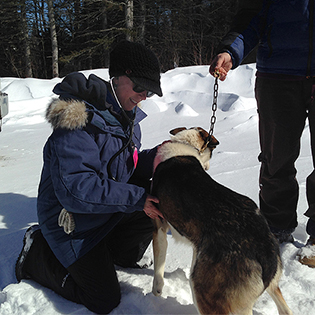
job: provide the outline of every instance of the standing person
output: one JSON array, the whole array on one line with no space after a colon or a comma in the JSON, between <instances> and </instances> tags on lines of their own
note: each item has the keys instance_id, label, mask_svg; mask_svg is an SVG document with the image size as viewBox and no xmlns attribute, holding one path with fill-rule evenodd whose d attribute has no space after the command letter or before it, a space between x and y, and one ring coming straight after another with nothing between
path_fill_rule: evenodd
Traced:
<instances>
[{"instance_id":1,"label":"standing person","mask_svg":"<svg viewBox=\"0 0 315 315\"><path fill-rule=\"evenodd\" d=\"M54 91L60 97L51 102L45 116L54 128L44 148L44 163L39 186L37 208L39 225L30 227L24 236L24 245L16 265L16 280L31 279L51 289L68 300L84 305L93 312L103 314L111 312L120 302L120 289L114 264L126 267L140 267L139 262L152 239L152 219L162 216L152 202L158 203L158 200L147 193L149 180L152 176L153 162L156 152L156 148L138 153L141 145L141 133L139 123L146 115L136 106L152 94L161 95L159 62L152 51L140 44L127 41L122 41L111 51L109 73L111 80L107 82L92 74L88 79L81 73L72 73L65 77L63 81L55 86Z\"/></svg>"},{"instance_id":2,"label":"standing person","mask_svg":"<svg viewBox=\"0 0 315 315\"><path fill-rule=\"evenodd\" d=\"M314 1L304 0L295 1L279 0L261 0L259 1L244 1L244 5L236 16L235 24L219 45L218 53L211 63L209 72L213 75L219 72L221 81L225 79L229 70L236 68L254 47L258 45L256 61L257 69L255 91L255 96L257 101L259 120L259 131L261 151L259 158L261 165L259 181L260 185L259 200L261 210L268 222L271 230L280 242L294 241L292 234L297 225L297 206L299 191L296 174L295 162L300 152L300 140L305 124L306 118L308 118L310 132L313 163L315 166L315 106L314 102L315 90L315 56ZM308 209L305 214L309 218L306 228L309 237L307 245L313 252L308 258L300 259L301 262L315 267L315 170L306 178Z\"/></svg>"}]
</instances>

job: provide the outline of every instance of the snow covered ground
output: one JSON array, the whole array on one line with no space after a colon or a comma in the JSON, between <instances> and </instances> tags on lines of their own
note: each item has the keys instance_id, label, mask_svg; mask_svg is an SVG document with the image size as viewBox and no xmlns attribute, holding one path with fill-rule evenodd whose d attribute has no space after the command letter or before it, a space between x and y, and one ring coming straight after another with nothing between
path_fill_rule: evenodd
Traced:
<instances>
[{"instance_id":1,"label":"snow covered ground","mask_svg":"<svg viewBox=\"0 0 315 315\"><path fill-rule=\"evenodd\" d=\"M45 122L44 115L47 104L53 96L52 88L60 79L47 80L8 78L1 78L1 91L9 94L10 113L3 119L3 129L0 135L0 315L57 314L92 314L84 307L65 300L50 290L28 280L17 283L14 273L15 261L21 249L23 236L27 227L37 222L36 209L37 190L42 164L42 148L51 131L50 126ZM219 92L217 116L214 133L220 144L214 152L210 165L209 173L214 179L230 188L248 196L258 203L258 183L259 163L257 159L259 152L256 105L253 93L255 74L255 64L240 67L230 73L227 80L219 83ZM208 73L208 66L195 66L175 69L162 74L162 87L164 95L162 98L155 96L143 102L142 107L149 116L142 122L143 140L143 148L149 148L169 138L168 131L175 127L186 126L201 126L208 131L210 122L214 80ZM156 297L151 293L153 276L153 267L143 270L117 268L122 290L121 304L110 314L197 314L193 304L188 280L191 260L191 250L184 245L176 244L169 235L169 248L167 256L164 291L161 297ZM313 315L315 311L315 270L302 265L297 261L296 254L298 250L307 240L305 229L306 218L303 214L307 208L305 193L305 178L312 170L309 145L309 129L307 124L302 139L301 154L297 163L298 173L297 178L300 185L300 198L298 209L299 225L294 233L295 243L282 245L281 252L284 265L284 271L280 286L287 303L296 315ZM254 315L270 315L277 314L275 304L265 292L255 304ZM108 76L107 68L91 71L83 71L87 75L94 73L107 80ZM152 248L150 247L145 255L152 256Z\"/></svg>"}]
</instances>

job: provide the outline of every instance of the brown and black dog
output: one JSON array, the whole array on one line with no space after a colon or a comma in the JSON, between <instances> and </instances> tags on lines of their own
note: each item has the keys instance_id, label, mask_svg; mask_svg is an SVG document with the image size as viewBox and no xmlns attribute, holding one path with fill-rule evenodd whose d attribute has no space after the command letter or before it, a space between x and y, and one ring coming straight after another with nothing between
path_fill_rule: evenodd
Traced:
<instances>
[{"instance_id":1,"label":"brown and black dog","mask_svg":"<svg viewBox=\"0 0 315 315\"><path fill-rule=\"evenodd\" d=\"M194 302L200 314L252 314L252 309L256 300L266 289L275 302L280 314L292 314L281 293L278 284L282 271L282 267L278 244L256 204L252 200L229 189L216 182L205 172L209 167L209 162L213 149L218 145L218 141L212 136L209 142L205 146L205 141L208 137L208 133L201 128L178 128L171 131L172 136L171 141L162 144L158 150L154 165L155 169L152 186L152 194L159 199L159 208L166 220L155 220L156 229L153 236L154 268L153 293L157 295L161 295L164 282L164 270L167 245L167 231L171 227L172 235L189 243L193 248L193 256L191 268L190 281Z\"/></svg>"}]
</instances>

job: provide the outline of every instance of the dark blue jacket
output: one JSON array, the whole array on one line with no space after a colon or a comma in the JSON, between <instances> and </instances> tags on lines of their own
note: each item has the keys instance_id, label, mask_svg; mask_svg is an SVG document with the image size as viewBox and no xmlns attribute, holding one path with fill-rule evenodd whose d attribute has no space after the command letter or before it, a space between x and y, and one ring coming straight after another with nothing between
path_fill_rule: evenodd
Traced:
<instances>
[{"instance_id":1,"label":"dark blue jacket","mask_svg":"<svg viewBox=\"0 0 315 315\"><path fill-rule=\"evenodd\" d=\"M231 54L233 62L233 68L236 68L255 46L259 45L256 60L257 64L257 70L262 73L269 73L304 76L315 76L315 54L314 47L315 42L314 19L314 0L268 0L244 1L246 4L236 16L235 21L236 21L231 30L224 38L219 48L219 52L226 51Z\"/></svg>"},{"instance_id":2,"label":"dark blue jacket","mask_svg":"<svg viewBox=\"0 0 315 315\"><path fill-rule=\"evenodd\" d=\"M146 115L138 107L136 114L132 144L113 161L111 171L117 182L109 178L107 170L108 161L128 140L130 129L127 122L120 114L120 108L108 91L108 84L97 76L91 75L88 80L81 73L75 73L67 76L62 83L55 87L54 92L60 95L59 99L52 100L45 115L54 128L44 147L44 162L38 194L38 204L37 208L40 227L45 238L56 256L65 267L69 266L95 246L119 221L124 214L143 210L146 194L145 189L128 183L135 169L134 155L136 150L140 150L141 133L139 123ZM140 152L137 167L137 173L144 178L151 178L153 161L157 149ZM75 230L69 236L64 232L63 228L58 226L58 216L63 208L72 213L75 221Z\"/></svg>"}]
</instances>

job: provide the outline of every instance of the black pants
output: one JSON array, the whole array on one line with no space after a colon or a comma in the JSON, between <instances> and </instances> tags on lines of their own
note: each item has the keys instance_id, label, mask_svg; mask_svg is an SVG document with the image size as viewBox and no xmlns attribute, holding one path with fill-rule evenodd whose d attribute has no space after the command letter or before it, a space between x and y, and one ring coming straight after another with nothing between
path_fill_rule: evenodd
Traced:
<instances>
[{"instance_id":1,"label":"black pants","mask_svg":"<svg viewBox=\"0 0 315 315\"><path fill-rule=\"evenodd\" d=\"M84 305L93 312L100 314L106 314L112 311L120 302L120 287L114 266L114 263L127 267L136 267L136 262L141 259L152 239L152 233L153 227L151 219L142 211L126 215L112 231L90 251L78 260L68 268L64 268L54 255L41 233L35 238L25 262L25 270L32 279L42 285L51 289L63 297L71 301Z\"/></svg>"},{"instance_id":2,"label":"black pants","mask_svg":"<svg viewBox=\"0 0 315 315\"><path fill-rule=\"evenodd\" d=\"M258 107L259 121L259 131L261 150L259 157L261 163L260 178L260 192L259 197L261 210L268 222L270 226L280 229L289 229L297 227L297 214L296 210L298 201L299 189L296 177L297 171L295 167L295 162L299 155L300 151L300 139L305 126L306 118L308 118L311 136L311 143L313 162L314 168L315 154L315 105L313 100L314 94L314 84L313 79L307 79L299 81L277 80L258 77L256 81L255 93ZM307 196L309 207L306 215L315 220L315 173L314 171L307 177Z\"/></svg>"}]
</instances>

